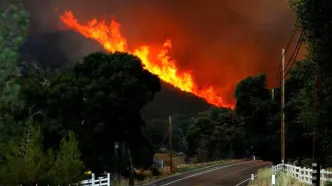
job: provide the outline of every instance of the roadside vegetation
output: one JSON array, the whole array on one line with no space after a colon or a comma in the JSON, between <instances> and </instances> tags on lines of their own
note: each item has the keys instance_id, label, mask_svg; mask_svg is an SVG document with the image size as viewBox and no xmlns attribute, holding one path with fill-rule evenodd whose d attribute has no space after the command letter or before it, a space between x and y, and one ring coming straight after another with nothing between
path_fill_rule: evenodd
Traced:
<instances>
[{"instance_id":1,"label":"roadside vegetation","mask_svg":"<svg viewBox=\"0 0 332 186\"><path fill-rule=\"evenodd\" d=\"M249 184L249 186L271 186L272 182L272 169L270 168L266 168L258 170L257 175L253 183ZM275 176L276 178L276 182L275 186L309 186L306 184L302 183L295 179L290 176L283 173L279 173Z\"/></svg>"}]
</instances>

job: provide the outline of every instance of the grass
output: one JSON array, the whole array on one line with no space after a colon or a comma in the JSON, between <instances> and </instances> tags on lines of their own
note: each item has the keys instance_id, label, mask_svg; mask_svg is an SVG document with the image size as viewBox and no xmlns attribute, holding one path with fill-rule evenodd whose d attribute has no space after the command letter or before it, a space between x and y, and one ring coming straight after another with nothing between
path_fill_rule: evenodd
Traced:
<instances>
[{"instance_id":1,"label":"grass","mask_svg":"<svg viewBox=\"0 0 332 186\"><path fill-rule=\"evenodd\" d=\"M250 186L271 186L272 169L270 168L266 168L258 170L257 175L255 178L254 183L250 184ZM299 182L299 181L295 179L290 176L283 173L279 173L275 176L276 178L276 182L275 186L307 186L307 184Z\"/></svg>"},{"instance_id":2,"label":"grass","mask_svg":"<svg viewBox=\"0 0 332 186\"><path fill-rule=\"evenodd\" d=\"M113 186L128 186L129 184L128 180L121 180L120 183L118 183L114 181L110 184Z\"/></svg>"}]
</instances>

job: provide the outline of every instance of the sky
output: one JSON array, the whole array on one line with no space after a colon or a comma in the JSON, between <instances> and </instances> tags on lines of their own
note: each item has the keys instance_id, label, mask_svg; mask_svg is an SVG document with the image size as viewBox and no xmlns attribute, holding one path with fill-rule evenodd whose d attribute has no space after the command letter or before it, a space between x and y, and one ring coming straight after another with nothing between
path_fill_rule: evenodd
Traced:
<instances>
[{"instance_id":1,"label":"sky","mask_svg":"<svg viewBox=\"0 0 332 186\"><path fill-rule=\"evenodd\" d=\"M71 10L80 22L85 23L93 18L110 20L112 18L117 20L121 25L121 30L132 47L143 44L155 45L163 43L167 39L172 40L172 49L171 54L180 70L192 72L198 85L213 85L218 88L225 99L232 99L236 83L247 76L262 73L267 73L269 81L269 87L274 86L277 71L280 64L281 50L287 43L295 21L295 15L287 4L287 0L206 0L208 1L195 0L93 0L27 0L26 5L32 16L31 34L52 32L65 28L59 17L65 10ZM66 43L65 39L61 42Z\"/></svg>"}]
</instances>

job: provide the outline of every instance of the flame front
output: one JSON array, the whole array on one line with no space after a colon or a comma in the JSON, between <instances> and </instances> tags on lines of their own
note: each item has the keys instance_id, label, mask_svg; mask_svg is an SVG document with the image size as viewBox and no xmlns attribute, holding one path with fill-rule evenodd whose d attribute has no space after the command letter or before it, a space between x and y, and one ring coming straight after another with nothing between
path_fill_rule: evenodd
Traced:
<instances>
[{"instance_id":1,"label":"flame front","mask_svg":"<svg viewBox=\"0 0 332 186\"><path fill-rule=\"evenodd\" d=\"M104 49L110 52L118 51L133 54L139 57L144 65L144 68L156 75L162 80L173 85L183 91L189 92L207 100L207 102L219 107L233 108L235 105L228 104L220 97L212 86L205 88L199 89L195 83L192 74L187 72L182 72L180 73L176 66L175 61L168 56L169 49L171 48L171 41L167 40L156 56L152 56L158 61L151 60L151 54L149 46L142 46L136 49L129 49L126 38L120 33L120 24L114 20L111 21L110 25L107 25L106 21L98 21L95 19L89 21L87 25L81 25L75 18L71 11L66 11L60 18L67 26L83 35L87 38L93 39L103 46Z\"/></svg>"}]
</instances>

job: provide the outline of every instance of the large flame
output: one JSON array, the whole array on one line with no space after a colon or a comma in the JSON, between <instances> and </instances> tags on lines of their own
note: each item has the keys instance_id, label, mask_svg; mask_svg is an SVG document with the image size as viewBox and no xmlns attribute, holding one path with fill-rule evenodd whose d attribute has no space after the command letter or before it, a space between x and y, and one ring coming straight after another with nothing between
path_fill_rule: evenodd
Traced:
<instances>
[{"instance_id":1,"label":"large flame","mask_svg":"<svg viewBox=\"0 0 332 186\"><path fill-rule=\"evenodd\" d=\"M175 64L175 61L170 59L168 52L171 47L171 41L167 40L156 56L152 56L149 46L144 46L134 49L129 49L126 38L120 33L120 24L114 20L111 21L110 25L107 25L106 21L98 21L95 19L89 21L87 25L83 25L78 22L71 11L66 11L60 18L64 23L72 29L80 33L85 37L94 39L102 45L104 49L110 52L119 51L133 54L139 57L147 70L156 75L162 80L184 91L192 93L207 100L207 102L219 107L233 108L234 105L225 103L223 99L218 95L214 87L210 86L206 88L198 88L194 82L193 77L190 72L182 72L180 73Z\"/></svg>"}]
</instances>

